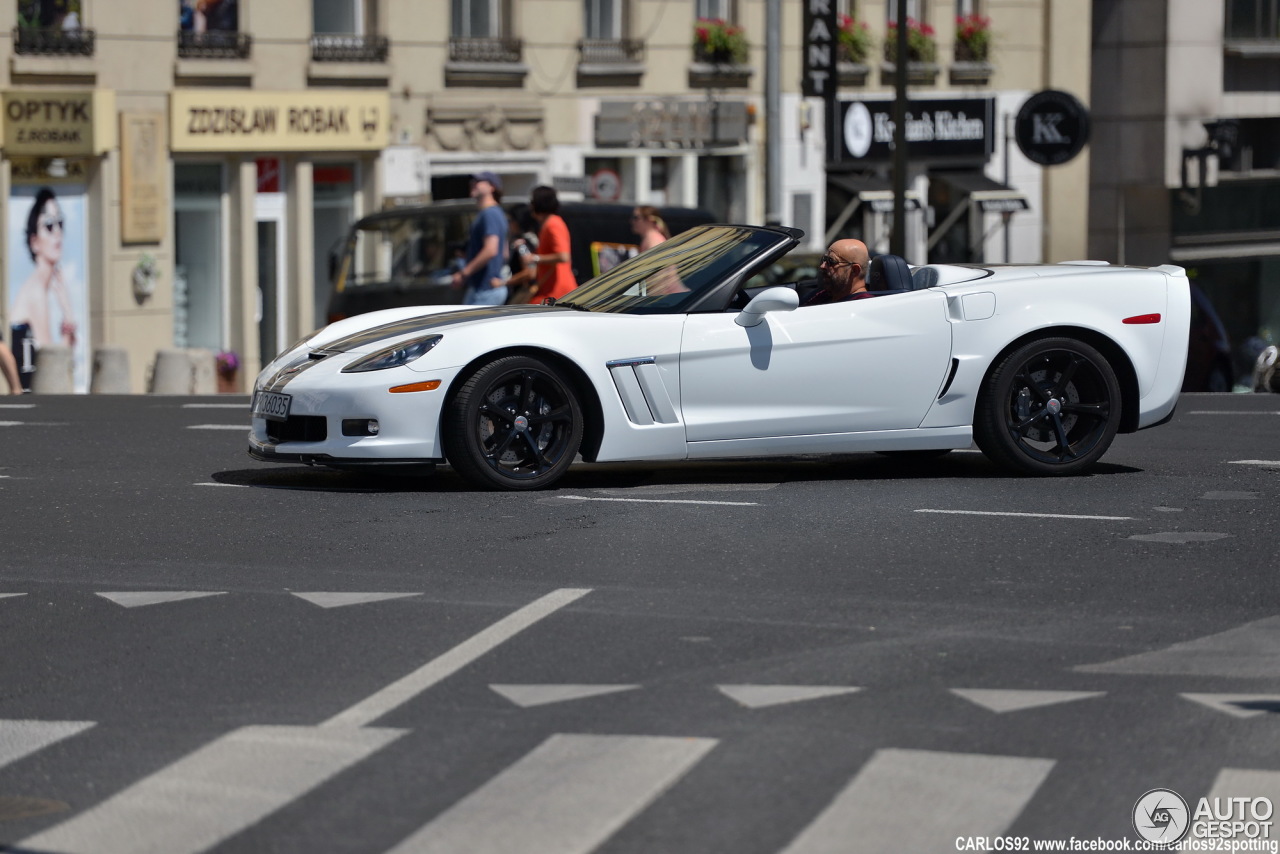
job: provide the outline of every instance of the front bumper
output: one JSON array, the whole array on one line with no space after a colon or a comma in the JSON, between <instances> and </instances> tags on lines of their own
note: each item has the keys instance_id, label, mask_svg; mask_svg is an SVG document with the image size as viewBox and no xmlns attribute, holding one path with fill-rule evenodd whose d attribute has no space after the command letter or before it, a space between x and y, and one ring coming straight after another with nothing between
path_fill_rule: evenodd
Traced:
<instances>
[{"instance_id":1,"label":"front bumper","mask_svg":"<svg viewBox=\"0 0 1280 854\"><path fill-rule=\"evenodd\" d=\"M295 462L324 465L404 465L442 462L444 456L440 440L440 419L446 393L461 367L432 371L429 378L442 380L440 387L430 392L390 393L392 387L424 380L423 373L404 367L360 374L342 374L337 359L331 367L318 365L276 390L291 397L288 421L271 423L262 418L252 417L248 453L256 459L273 462ZM377 420L379 428L377 435L343 436L343 421Z\"/></svg>"}]
</instances>

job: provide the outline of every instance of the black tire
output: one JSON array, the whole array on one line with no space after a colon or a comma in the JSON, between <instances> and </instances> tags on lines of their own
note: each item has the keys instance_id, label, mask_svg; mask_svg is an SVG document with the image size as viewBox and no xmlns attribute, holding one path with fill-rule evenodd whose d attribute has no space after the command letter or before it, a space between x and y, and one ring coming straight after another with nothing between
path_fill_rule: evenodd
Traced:
<instances>
[{"instance_id":1,"label":"black tire","mask_svg":"<svg viewBox=\"0 0 1280 854\"><path fill-rule=\"evenodd\" d=\"M951 453L953 449L924 449L919 450L879 451L878 453L885 456L911 462L921 462L939 458Z\"/></svg>"},{"instance_id":2,"label":"black tire","mask_svg":"<svg viewBox=\"0 0 1280 854\"><path fill-rule=\"evenodd\" d=\"M975 410L974 439L985 455L997 464L1021 473L1050 476L1079 474L1091 466L1107 451L1118 429L1122 411L1120 385L1107 359L1091 345L1065 336L1031 341L1005 356L992 371L979 394Z\"/></svg>"},{"instance_id":3,"label":"black tire","mask_svg":"<svg viewBox=\"0 0 1280 854\"><path fill-rule=\"evenodd\" d=\"M583 437L582 409L572 384L554 367L538 359L524 356L501 357L479 368L466 379L445 407L442 429L442 440L446 457L456 471L473 484L487 489L530 490L548 487L563 475L575 458Z\"/></svg>"}]
</instances>

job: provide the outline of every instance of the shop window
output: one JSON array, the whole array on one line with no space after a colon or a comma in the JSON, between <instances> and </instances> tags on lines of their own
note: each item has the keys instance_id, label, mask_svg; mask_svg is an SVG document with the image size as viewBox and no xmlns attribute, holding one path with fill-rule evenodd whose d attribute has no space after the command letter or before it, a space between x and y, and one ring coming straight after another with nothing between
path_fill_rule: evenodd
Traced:
<instances>
[{"instance_id":1,"label":"shop window","mask_svg":"<svg viewBox=\"0 0 1280 854\"><path fill-rule=\"evenodd\" d=\"M736 156L704 156L698 158L698 207L711 212L717 222L746 222L745 189L745 167L743 158Z\"/></svg>"},{"instance_id":2,"label":"shop window","mask_svg":"<svg viewBox=\"0 0 1280 854\"><path fill-rule=\"evenodd\" d=\"M1229 0L1226 4L1226 39L1231 39L1280 41L1280 0Z\"/></svg>"},{"instance_id":3,"label":"shop window","mask_svg":"<svg viewBox=\"0 0 1280 854\"><path fill-rule=\"evenodd\" d=\"M91 56L94 52L95 31L83 27L84 17L81 0L17 0L17 25L13 33L15 53L21 55L70 55Z\"/></svg>"},{"instance_id":4,"label":"shop window","mask_svg":"<svg viewBox=\"0 0 1280 854\"><path fill-rule=\"evenodd\" d=\"M313 60L344 62L386 62L390 39L376 34L376 0L312 0L313 32L311 43Z\"/></svg>"},{"instance_id":5,"label":"shop window","mask_svg":"<svg viewBox=\"0 0 1280 854\"><path fill-rule=\"evenodd\" d=\"M328 305L332 289L332 277L344 247L348 230L357 217L356 202L356 165L352 163L337 164L316 164L313 169L313 242L315 278L314 287L314 312L313 325L317 327L325 325Z\"/></svg>"},{"instance_id":6,"label":"shop window","mask_svg":"<svg viewBox=\"0 0 1280 854\"><path fill-rule=\"evenodd\" d=\"M238 0L178 0L179 25L178 40L178 54L184 58L208 58L241 59L248 57L251 49L251 36L240 32Z\"/></svg>"},{"instance_id":7,"label":"shop window","mask_svg":"<svg viewBox=\"0 0 1280 854\"><path fill-rule=\"evenodd\" d=\"M224 310L226 295L223 274L223 215L222 202L223 182L222 167L217 164L175 164L174 171L175 270L174 275L174 345L181 348L194 347L218 350L225 346Z\"/></svg>"}]
</instances>

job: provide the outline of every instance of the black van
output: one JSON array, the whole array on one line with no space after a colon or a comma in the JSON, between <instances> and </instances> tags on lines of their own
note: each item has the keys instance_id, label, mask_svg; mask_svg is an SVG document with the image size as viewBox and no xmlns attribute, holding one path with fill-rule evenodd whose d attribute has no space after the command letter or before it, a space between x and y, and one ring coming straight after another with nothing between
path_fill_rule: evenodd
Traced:
<instances>
[{"instance_id":1,"label":"black van","mask_svg":"<svg viewBox=\"0 0 1280 854\"><path fill-rule=\"evenodd\" d=\"M362 218L353 225L344 243L330 255L331 292L327 313L328 322L376 310L403 306L453 304L462 300L462 291L451 288L451 275L464 251L477 208L469 198L386 210ZM635 205L561 202L560 213L568 227L571 239L571 260L577 281L581 284L635 253L637 236L632 232L630 218ZM673 235L692 227L713 222L712 214L698 209L665 207L658 209ZM513 212L520 202L503 200L503 208Z\"/></svg>"}]
</instances>

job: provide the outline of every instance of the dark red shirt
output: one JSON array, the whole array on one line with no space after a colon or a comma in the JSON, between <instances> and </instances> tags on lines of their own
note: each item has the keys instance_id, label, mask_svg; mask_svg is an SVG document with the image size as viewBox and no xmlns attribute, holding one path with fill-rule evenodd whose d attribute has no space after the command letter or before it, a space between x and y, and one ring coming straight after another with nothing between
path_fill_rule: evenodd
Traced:
<instances>
[{"instance_id":1,"label":"dark red shirt","mask_svg":"<svg viewBox=\"0 0 1280 854\"><path fill-rule=\"evenodd\" d=\"M876 295L868 291L862 291L853 293L839 300L833 300L830 293L824 289L820 289L807 298L803 304L804 306L808 306L828 304L835 302L842 302L874 297Z\"/></svg>"}]
</instances>

